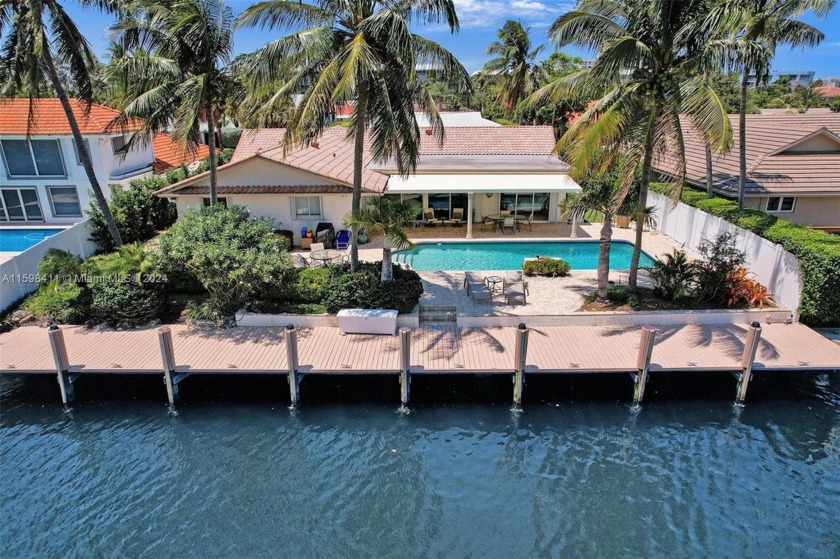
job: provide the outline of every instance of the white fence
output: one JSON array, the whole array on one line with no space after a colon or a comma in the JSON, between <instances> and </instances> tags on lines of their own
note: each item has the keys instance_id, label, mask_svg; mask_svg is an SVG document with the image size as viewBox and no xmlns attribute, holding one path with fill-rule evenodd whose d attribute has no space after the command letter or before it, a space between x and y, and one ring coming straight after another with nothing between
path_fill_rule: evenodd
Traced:
<instances>
[{"instance_id":1,"label":"white fence","mask_svg":"<svg viewBox=\"0 0 840 559\"><path fill-rule=\"evenodd\" d=\"M48 249L53 248L61 249L85 258L95 253L98 248L96 244L89 240L90 231L87 227L88 219L50 237L21 253L0 264L0 310L4 310L16 300L34 291L37 287L35 277L37 265L41 260Z\"/></svg>"},{"instance_id":2,"label":"white fence","mask_svg":"<svg viewBox=\"0 0 840 559\"><path fill-rule=\"evenodd\" d=\"M696 252L701 242L707 239L712 240L722 233L729 232L737 235L737 244L746 254L747 266L759 282L767 287L776 300L794 311L794 318L798 321L798 311L801 301L801 292L802 282L797 259L780 246L749 231L734 225L721 218L712 215L683 203L675 203L665 196L655 193L649 193L649 205L655 206L656 212L657 230L689 250Z\"/></svg>"}]
</instances>

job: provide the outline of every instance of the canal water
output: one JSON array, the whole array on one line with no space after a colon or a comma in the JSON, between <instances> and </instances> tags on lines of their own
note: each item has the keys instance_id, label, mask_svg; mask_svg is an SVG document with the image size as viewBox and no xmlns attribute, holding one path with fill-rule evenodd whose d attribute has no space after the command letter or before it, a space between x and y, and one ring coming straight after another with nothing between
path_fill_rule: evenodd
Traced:
<instances>
[{"instance_id":1,"label":"canal water","mask_svg":"<svg viewBox=\"0 0 840 559\"><path fill-rule=\"evenodd\" d=\"M301 407L290 412L283 378L187 378L176 414L168 412L160 378L81 378L78 388L79 401L65 411L59 403L54 379L0 379L0 484L2 557L203 557L786 557L840 557L840 375L755 375L745 408L733 406L734 380L726 375L652 376L642 409L630 406L631 382L623 377L528 378L523 411L510 410L510 378L413 378L411 413L399 413L396 378L303 379Z\"/></svg>"}]
</instances>

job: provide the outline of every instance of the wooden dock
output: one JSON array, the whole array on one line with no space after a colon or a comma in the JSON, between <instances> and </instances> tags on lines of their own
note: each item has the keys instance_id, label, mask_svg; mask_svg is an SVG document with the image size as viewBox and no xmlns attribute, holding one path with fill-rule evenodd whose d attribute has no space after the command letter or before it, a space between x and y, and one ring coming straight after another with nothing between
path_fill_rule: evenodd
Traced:
<instances>
[{"instance_id":1,"label":"wooden dock","mask_svg":"<svg viewBox=\"0 0 840 559\"><path fill-rule=\"evenodd\" d=\"M216 374L288 374L293 402L297 400L298 384L303 375L398 374L404 384L401 399L407 403L410 374L513 374L516 404L520 399L525 374L626 373L635 378L634 400L642 401L647 372L691 372L732 371L738 379L737 399L743 400L752 371L816 371L840 369L840 347L802 324L658 326L654 328L573 326L524 328L462 328L434 324L393 335L341 335L337 328L240 328L206 331L175 325L162 328L119 331L66 326L49 331L38 327L22 327L0 336L0 374L58 374L63 400L71 400L73 380L84 374L163 374L172 404L177 397L178 384L189 375Z\"/></svg>"}]
</instances>

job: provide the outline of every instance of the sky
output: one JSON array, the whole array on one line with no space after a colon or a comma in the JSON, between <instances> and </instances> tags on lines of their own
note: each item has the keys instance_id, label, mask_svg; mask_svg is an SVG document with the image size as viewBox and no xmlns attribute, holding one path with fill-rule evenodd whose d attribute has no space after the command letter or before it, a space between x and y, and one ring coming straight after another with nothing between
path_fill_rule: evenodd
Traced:
<instances>
[{"instance_id":1,"label":"sky","mask_svg":"<svg viewBox=\"0 0 840 559\"><path fill-rule=\"evenodd\" d=\"M484 54L485 47L495 39L496 30L508 19L518 20L530 28L532 44L546 44L542 59L555 50L548 43L546 32L550 24L560 15L573 7L573 2L555 2L548 0L454 0L462 29L457 35L451 35L448 29L431 27L417 28L417 32L440 43L456 55L469 72L477 71L487 58ZM820 29L826 36L820 47L803 51L780 47L773 62L773 70L784 72L814 70L817 77L840 76L840 2L825 19L820 20L808 13L802 19ZM77 2L66 2L66 7L99 56L103 56L108 42L106 29L112 22L111 17L79 6ZM253 28L238 30L235 39L236 54L250 52L281 36L280 31L263 31ZM228 4L237 14L252 4L255 0L228 0ZM593 54L565 46L564 52L590 59Z\"/></svg>"}]
</instances>

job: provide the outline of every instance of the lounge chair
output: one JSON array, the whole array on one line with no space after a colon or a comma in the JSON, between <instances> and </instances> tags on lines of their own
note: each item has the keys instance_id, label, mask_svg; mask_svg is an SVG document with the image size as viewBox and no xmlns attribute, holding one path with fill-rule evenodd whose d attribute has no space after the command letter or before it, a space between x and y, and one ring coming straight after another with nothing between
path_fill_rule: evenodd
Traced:
<instances>
[{"instance_id":1,"label":"lounge chair","mask_svg":"<svg viewBox=\"0 0 840 559\"><path fill-rule=\"evenodd\" d=\"M462 225L464 221L463 216L464 212L464 208L454 208L452 211L452 219L446 220L445 222L450 225L456 225L454 226Z\"/></svg>"},{"instance_id":2,"label":"lounge chair","mask_svg":"<svg viewBox=\"0 0 840 559\"><path fill-rule=\"evenodd\" d=\"M515 234L515 222L514 218L510 217L505 217L501 227L502 234L505 234L505 230L509 230L511 234Z\"/></svg>"},{"instance_id":3,"label":"lounge chair","mask_svg":"<svg viewBox=\"0 0 840 559\"><path fill-rule=\"evenodd\" d=\"M352 235L350 230L344 229L338 231L336 238L336 248L340 250L345 250L350 247Z\"/></svg>"},{"instance_id":4,"label":"lounge chair","mask_svg":"<svg viewBox=\"0 0 840 559\"><path fill-rule=\"evenodd\" d=\"M426 208L423 213L423 220L424 224L428 227L433 227L439 224L440 220L436 218L434 213L434 209L430 208Z\"/></svg>"},{"instance_id":5,"label":"lounge chair","mask_svg":"<svg viewBox=\"0 0 840 559\"><path fill-rule=\"evenodd\" d=\"M527 303L527 299L526 294L528 290L527 285L523 280L518 282L506 282L504 288L504 292L506 303L510 303L520 301L523 305Z\"/></svg>"},{"instance_id":6,"label":"lounge chair","mask_svg":"<svg viewBox=\"0 0 840 559\"><path fill-rule=\"evenodd\" d=\"M465 274L464 287L466 288L467 294L475 300L479 300L492 301L492 293L481 276L474 272L466 272Z\"/></svg>"}]
</instances>

